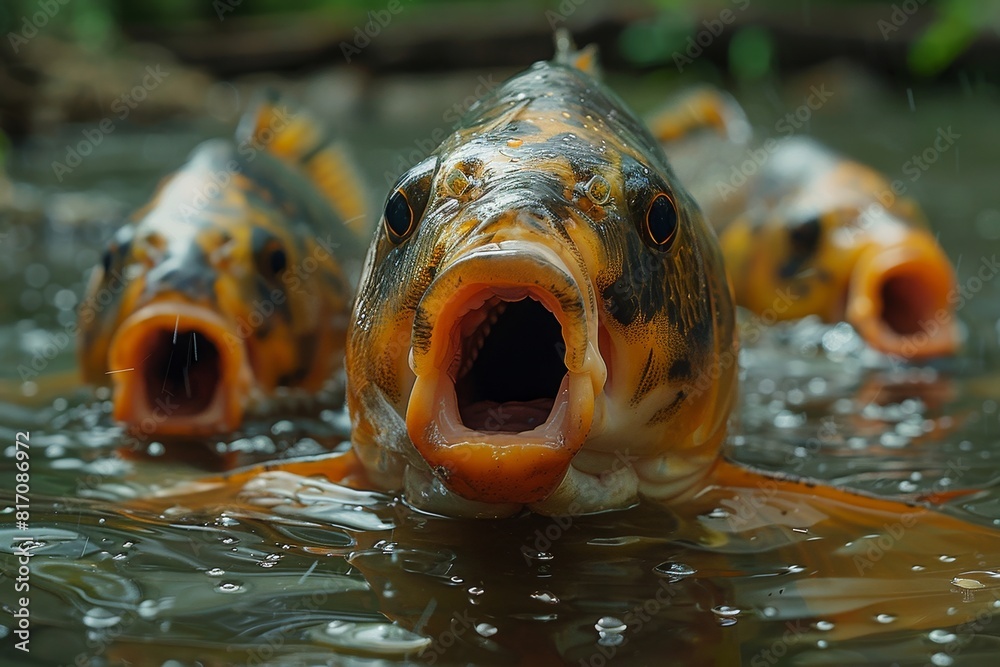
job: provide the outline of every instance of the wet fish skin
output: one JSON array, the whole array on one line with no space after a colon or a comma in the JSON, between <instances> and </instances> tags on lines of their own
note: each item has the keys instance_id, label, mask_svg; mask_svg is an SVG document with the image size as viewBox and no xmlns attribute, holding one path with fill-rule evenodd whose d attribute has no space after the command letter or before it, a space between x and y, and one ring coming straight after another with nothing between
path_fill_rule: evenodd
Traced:
<instances>
[{"instance_id":1,"label":"wet fish skin","mask_svg":"<svg viewBox=\"0 0 1000 667\"><path fill-rule=\"evenodd\" d=\"M717 241L645 126L613 93L565 53L513 77L472 108L457 130L428 158L405 174L387 199L387 209L367 257L348 341L348 404L352 416L354 448L372 481L385 489L407 488L411 502L447 513L502 516L525 506L546 514L626 506L641 496L668 497L696 482L712 464L722 440L735 389L736 361L733 309ZM454 424L456 409L438 403L452 382L441 356L455 352L447 339L467 295L475 288L494 295L508 288L540 301L559 318L567 376L567 422L547 435L464 429ZM676 234L666 248L652 247L646 222L654 200L666 195L676 219ZM388 224L400 212L402 224Z\"/></svg>"}]
</instances>

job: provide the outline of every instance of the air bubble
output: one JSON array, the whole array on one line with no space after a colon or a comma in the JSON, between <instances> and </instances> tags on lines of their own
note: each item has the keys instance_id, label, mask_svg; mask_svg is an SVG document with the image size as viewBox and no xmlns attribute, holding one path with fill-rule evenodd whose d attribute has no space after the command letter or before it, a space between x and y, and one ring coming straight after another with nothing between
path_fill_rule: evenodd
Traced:
<instances>
[{"instance_id":1,"label":"air bubble","mask_svg":"<svg viewBox=\"0 0 1000 667\"><path fill-rule=\"evenodd\" d=\"M105 608L96 607L87 611L82 620L87 627L94 629L105 629L116 625L121 622L121 616Z\"/></svg>"},{"instance_id":2,"label":"air bubble","mask_svg":"<svg viewBox=\"0 0 1000 667\"><path fill-rule=\"evenodd\" d=\"M654 572L660 575L667 576L674 580L693 575L697 572L694 568L686 564L676 562L668 561L654 567Z\"/></svg>"},{"instance_id":3,"label":"air bubble","mask_svg":"<svg viewBox=\"0 0 1000 667\"><path fill-rule=\"evenodd\" d=\"M486 637L490 637L496 634L499 630L494 626L487 623L480 623L475 626L476 632L481 636Z\"/></svg>"},{"instance_id":4,"label":"air bubble","mask_svg":"<svg viewBox=\"0 0 1000 667\"><path fill-rule=\"evenodd\" d=\"M936 629L928 633L928 638L933 642L939 644L948 644L953 642L958 638L955 634L942 629Z\"/></svg>"},{"instance_id":5,"label":"air bubble","mask_svg":"<svg viewBox=\"0 0 1000 667\"><path fill-rule=\"evenodd\" d=\"M598 632L603 633L619 634L623 632L627 629L627 625L621 620L615 617L609 616L605 616L598 620L594 627Z\"/></svg>"},{"instance_id":6,"label":"air bubble","mask_svg":"<svg viewBox=\"0 0 1000 667\"><path fill-rule=\"evenodd\" d=\"M244 592L245 590L242 584L235 582L222 582L215 587L218 592L230 594L235 594Z\"/></svg>"}]
</instances>

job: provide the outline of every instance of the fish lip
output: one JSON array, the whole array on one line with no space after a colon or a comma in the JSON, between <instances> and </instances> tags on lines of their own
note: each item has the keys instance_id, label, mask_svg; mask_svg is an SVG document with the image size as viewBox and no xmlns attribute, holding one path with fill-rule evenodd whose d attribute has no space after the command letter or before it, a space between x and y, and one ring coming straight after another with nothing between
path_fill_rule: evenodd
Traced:
<instances>
[{"instance_id":1,"label":"fish lip","mask_svg":"<svg viewBox=\"0 0 1000 667\"><path fill-rule=\"evenodd\" d=\"M232 431L240 425L252 390L253 376L244 342L231 332L226 320L209 308L185 301L163 300L141 307L122 322L112 338L108 356L109 370L113 386L113 418L148 436L198 436ZM159 336L172 335L175 330L195 333L213 347L218 356L218 374L215 388L206 406L193 414L184 414L174 396L167 394L150 396L143 364L153 353Z\"/></svg>"},{"instance_id":2,"label":"fish lip","mask_svg":"<svg viewBox=\"0 0 1000 667\"><path fill-rule=\"evenodd\" d=\"M960 346L960 334L950 297L956 290L957 281L953 267L945 254L930 235L921 233L897 244L870 248L858 257L849 282L845 318L873 348L885 353L915 360L953 354Z\"/></svg>"},{"instance_id":3,"label":"fish lip","mask_svg":"<svg viewBox=\"0 0 1000 667\"><path fill-rule=\"evenodd\" d=\"M529 503L543 500L560 484L576 454L585 443L593 421L596 398L602 390L608 372L597 347L598 316L589 290L555 251L537 242L505 241L481 246L461 257L436 277L417 305L410 363L416 377L406 409L406 429L418 453L447 489L468 500L492 503ZM486 293L507 301L530 298L542 304L558 320L566 350L564 357L566 371L545 422L529 431L478 431L464 425L460 416L452 364L462 340L454 331ZM429 340L420 341L417 328L429 332Z\"/></svg>"}]
</instances>

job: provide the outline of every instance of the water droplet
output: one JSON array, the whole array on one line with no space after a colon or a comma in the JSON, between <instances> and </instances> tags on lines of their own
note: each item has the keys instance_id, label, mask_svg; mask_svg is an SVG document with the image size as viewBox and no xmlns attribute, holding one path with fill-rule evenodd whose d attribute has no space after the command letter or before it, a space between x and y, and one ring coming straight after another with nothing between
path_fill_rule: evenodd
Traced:
<instances>
[{"instance_id":1,"label":"water droplet","mask_svg":"<svg viewBox=\"0 0 1000 667\"><path fill-rule=\"evenodd\" d=\"M87 611L82 620L87 627L94 629L105 629L116 625L121 622L121 616L105 608L96 607Z\"/></svg>"},{"instance_id":2,"label":"water droplet","mask_svg":"<svg viewBox=\"0 0 1000 667\"><path fill-rule=\"evenodd\" d=\"M910 570L917 572L926 570L925 566L919 565L913 565Z\"/></svg>"},{"instance_id":3,"label":"water droplet","mask_svg":"<svg viewBox=\"0 0 1000 667\"><path fill-rule=\"evenodd\" d=\"M947 644L953 642L957 639L957 635L942 629L936 629L929 632L928 637L932 642L940 644Z\"/></svg>"},{"instance_id":4,"label":"water droplet","mask_svg":"<svg viewBox=\"0 0 1000 667\"><path fill-rule=\"evenodd\" d=\"M815 623L815 628L820 631L825 632L832 630L835 626L833 622L822 620Z\"/></svg>"},{"instance_id":5,"label":"water droplet","mask_svg":"<svg viewBox=\"0 0 1000 667\"><path fill-rule=\"evenodd\" d=\"M953 562L957 559L955 557L946 555L942 555L940 556L939 556L938 560L942 562L949 563Z\"/></svg>"},{"instance_id":6,"label":"water droplet","mask_svg":"<svg viewBox=\"0 0 1000 667\"><path fill-rule=\"evenodd\" d=\"M715 508L708 514L708 518L719 519L724 519L729 518L730 514L727 510L720 508Z\"/></svg>"},{"instance_id":7,"label":"water droplet","mask_svg":"<svg viewBox=\"0 0 1000 667\"><path fill-rule=\"evenodd\" d=\"M826 649L828 646L828 642L825 640L818 640L816 643L817 648L822 649Z\"/></svg>"},{"instance_id":8,"label":"water droplet","mask_svg":"<svg viewBox=\"0 0 1000 667\"><path fill-rule=\"evenodd\" d=\"M737 616L741 613L741 609L725 605L718 605L712 609L712 612L721 617L729 617L729 618Z\"/></svg>"},{"instance_id":9,"label":"water droplet","mask_svg":"<svg viewBox=\"0 0 1000 667\"><path fill-rule=\"evenodd\" d=\"M474 596L478 596L482 595L485 591L482 587L477 586L473 586L468 589L468 593Z\"/></svg>"},{"instance_id":10,"label":"water droplet","mask_svg":"<svg viewBox=\"0 0 1000 667\"><path fill-rule=\"evenodd\" d=\"M222 582L216 586L216 590L223 593L232 594L241 593L245 591L245 590L242 584L234 582Z\"/></svg>"},{"instance_id":11,"label":"water droplet","mask_svg":"<svg viewBox=\"0 0 1000 667\"><path fill-rule=\"evenodd\" d=\"M985 585L979 581L974 579L956 577L950 582L954 585L960 588L968 590L976 590L985 588Z\"/></svg>"},{"instance_id":12,"label":"water droplet","mask_svg":"<svg viewBox=\"0 0 1000 667\"><path fill-rule=\"evenodd\" d=\"M227 572L221 568L216 567L210 569L205 572L206 575L215 577L224 575Z\"/></svg>"},{"instance_id":13,"label":"water droplet","mask_svg":"<svg viewBox=\"0 0 1000 667\"><path fill-rule=\"evenodd\" d=\"M560 600L556 596L549 592L545 591L536 591L530 595L530 597L541 602L548 604L558 604Z\"/></svg>"},{"instance_id":14,"label":"water droplet","mask_svg":"<svg viewBox=\"0 0 1000 667\"><path fill-rule=\"evenodd\" d=\"M908 480L904 480L899 483L898 487L900 492L907 493L911 493L917 490L918 486L913 482Z\"/></svg>"},{"instance_id":15,"label":"water droplet","mask_svg":"<svg viewBox=\"0 0 1000 667\"><path fill-rule=\"evenodd\" d=\"M688 576L694 575L697 571L692 567L686 564L677 562L667 561L654 567L654 572L658 574L670 577L675 581Z\"/></svg>"},{"instance_id":16,"label":"water droplet","mask_svg":"<svg viewBox=\"0 0 1000 667\"><path fill-rule=\"evenodd\" d=\"M937 667L947 667L953 664L954 660L952 657L945 653L937 652L930 657L930 662Z\"/></svg>"},{"instance_id":17,"label":"water droplet","mask_svg":"<svg viewBox=\"0 0 1000 667\"><path fill-rule=\"evenodd\" d=\"M879 623L884 624L888 624L894 622L898 618L894 615L882 613L877 615L874 619Z\"/></svg>"},{"instance_id":18,"label":"water droplet","mask_svg":"<svg viewBox=\"0 0 1000 667\"><path fill-rule=\"evenodd\" d=\"M761 611L762 615L767 618L771 618L775 617L778 613L778 611L775 607L771 606L765 606Z\"/></svg>"},{"instance_id":19,"label":"water droplet","mask_svg":"<svg viewBox=\"0 0 1000 667\"><path fill-rule=\"evenodd\" d=\"M623 632L627 629L627 625L621 620L615 617L609 616L605 616L598 620L594 627L599 633L606 633L619 634Z\"/></svg>"},{"instance_id":20,"label":"water droplet","mask_svg":"<svg viewBox=\"0 0 1000 667\"><path fill-rule=\"evenodd\" d=\"M476 632L480 635L484 637L490 637L496 634L498 630L495 626L487 623L480 623L475 626Z\"/></svg>"},{"instance_id":21,"label":"water droplet","mask_svg":"<svg viewBox=\"0 0 1000 667\"><path fill-rule=\"evenodd\" d=\"M165 452L165 448L163 444L158 442L151 442L146 449L146 453L150 456L155 457L162 456Z\"/></svg>"}]
</instances>

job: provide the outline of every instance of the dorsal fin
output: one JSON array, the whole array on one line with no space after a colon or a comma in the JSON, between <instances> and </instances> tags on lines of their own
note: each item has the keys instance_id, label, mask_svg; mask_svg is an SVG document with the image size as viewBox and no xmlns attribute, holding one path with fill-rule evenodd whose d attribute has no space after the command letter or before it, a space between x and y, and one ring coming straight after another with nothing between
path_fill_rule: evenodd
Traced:
<instances>
[{"instance_id":1,"label":"dorsal fin","mask_svg":"<svg viewBox=\"0 0 1000 667\"><path fill-rule=\"evenodd\" d=\"M365 232L368 205L365 185L345 146L335 141L310 114L287 103L274 91L267 91L250 107L241 120L236 132L237 142L251 142L299 169L307 175L335 211L351 229L359 233Z\"/></svg>"},{"instance_id":2,"label":"dorsal fin","mask_svg":"<svg viewBox=\"0 0 1000 667\"><path fill-rule=\"evenodd\" d=\"M600 71L598 55L598 50L596 44L591 44L581 49L577 48L567 28L559 28L554 32L555 49L556 51L554 61L560 64L575 68L591 76L600 77Z\"/></svg>"}]
</instances>

